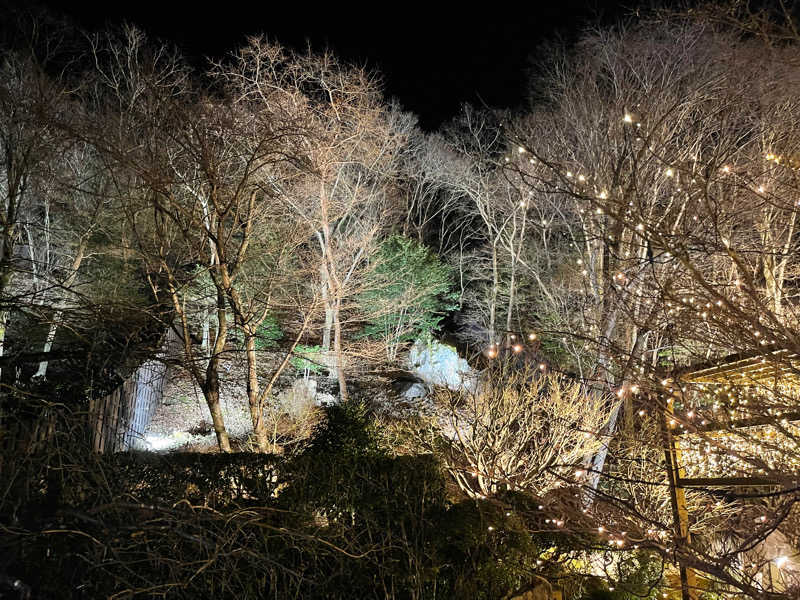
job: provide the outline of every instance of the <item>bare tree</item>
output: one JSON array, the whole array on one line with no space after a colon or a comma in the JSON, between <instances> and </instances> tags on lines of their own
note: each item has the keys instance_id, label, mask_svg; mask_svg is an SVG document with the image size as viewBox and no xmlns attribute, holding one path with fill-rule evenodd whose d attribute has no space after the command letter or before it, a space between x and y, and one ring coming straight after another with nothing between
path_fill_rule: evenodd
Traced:
<instances>
[{"instance_id":1,"label":"bare tree","mask_svg":"<svg viewBox=\"0 0 800 600\"><path fill-rule=\"evenodd\" d=\"M503 489L524 490L541 495L559 485L565 480L572 481L586 455L597 450L602 442L599 434L605 423L607 412L604 397L593 393L579 383L569 381L555 374L543 374L537 369L506 371L496 369L480 390L463 398L456 392L440 389L438 400L448 407L441 426L448 469L465 492L473 497L491 496Z\"/></svg>"},{"instance_id":2,"label":"bare tree","mask_svg":"<svg viewBox=\"0 0 800 600\"><path fill-rule=\"evenodd\" d=\"M292 55L255 38L241 56L249 63L244 92L249 98L262 99L274 95L276 89L282 90L281 100L294 106L303 128L298 177L295 181L266 183L276 190L277 196L309 235L307 256L316 268L325 318L322 330L322 348L327 358L330 375L338 380L341 397L347 398L345 374L347 363L344 342L346 318L357 315L353 302L369 264L367 260L381 232L390 221L395 198L392 192L391 178L399 167L398 154L413 126L407 115L386 107L382 101L377 84L364 70L343 67L331 56Z\"/></svg>"},{"instance_id":3,"label":"bare tree","mask_svg":"<svg viewBox=\"0 0 800 600\"><path fill-rule=\"evenodd\" d=\"M11 305L8 295L25 295L26 285L12 292L12 285L20 268L18 252L30 206L37 178L47 171L48 161L56 155L63 141L63 137L53 123L53 118L65 99L60 85L45 74L41 66L33 57L8 52L3 54L0 65L2 71L0 89L0 191L2 195L2 210L0 214L0 321L0 357L3 352Z\"/></svg>"},{"instance_id":4,"label":"bare tree","mask_svg":"<svg viewBox=\"0 0 800 600\"><path fill-rule=\"evenodd\" d=\"M665 555L676 552L683 563L706 573L724 588L757 597L790 597L790 576L783 590L768 587L751 551L768 541L773 530L792 539L797 498L793 457L797 450L791 409L798 345L795 287L798 200L796 180L797 50L794 46L771 47L691 18L660 22L651 28L596 33L586 38L575 55L555 68L548 81L549 106L517 125L512 137L536 162L508 157L515 178L535 193L535 203L548 206L572 240L573 267L550 277L550 295L561 286L581 301L567 309L579 314L561 319L567 330L542 333L581 341L599 366L590 377L618 396L606 447L594 461L587 486L609 514L603 526L630 531L637 522L638 534ZM757 491L726 505L718 522L697 520L684 532L649 511L659 503L647 494L639 497L618 486L613 494L602 480L620 472L604 468L605 453L618 441L610 435L620 410L634 423L637 415L666 414L665 428L693 434L684 444L683 464L691 478L704 476L700 464L722 476L764 477L778 486L769 492ZM729 355L752 358L756 371L737 368L708 381L678 370L705 362L709 368ZM650 457L665 451L665 439L637 424L630 426L651 448ZM676 483L640 478L641 489L675 489ZM716 502L713 489L695 491L693 502ZM626 460L627 450L614 460ZM697 536L689 545L689 531Z\"/></svg>"}]
</instances>

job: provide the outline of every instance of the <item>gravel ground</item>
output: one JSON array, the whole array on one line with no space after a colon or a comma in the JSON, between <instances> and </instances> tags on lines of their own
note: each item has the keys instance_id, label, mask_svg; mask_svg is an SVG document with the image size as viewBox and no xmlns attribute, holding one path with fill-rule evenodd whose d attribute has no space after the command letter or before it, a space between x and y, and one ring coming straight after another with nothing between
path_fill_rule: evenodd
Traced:
<instances>
[{"instance_id":1,"label":"gravel ground","mask_svg":"<svg viewBox=\"0 0 800 600\"><path fill-rule=\"evenodd\" d=\"M203 452L216 452L217 443L206 402L198 386L187 373L177 368L170 368L167 373L163 401L157 409L143 438L137 446L141 450L161 452L180 450ZM386 418L403 420L416 415L434 415L437 409L431 397L413 398L401 397L393 383L394 377L370 377L363 374L348 384L351 396L368 401L376 412ZM220 370L220 402L226 427L234 447L246 448L252 429L246 390L246 368L242 361L228 360L222 362ZM317 405L336 401L338 384L319 376L316 397ZM297 374L290 368L276 385L275 394L281 394L295 383ZM269 357L265 355L263 380L273 366L269 364Z\"/></svg>"},{"instance_id":2,"label":"gravel ground","mask_svg":"<svg viewBox=\"0 0 800 600\"><path fill-rule=\"evenodd\" d=\"M171 367L167 374L163 401L156 411L140 446L144 450L167 451L190 447L194 448L215 447L217 442L207 405L200 389L189 375ZM232 440L245 441L252 428L245 383L246 379L243 370L230 362L222 366L220 377L220 402L226 428Z\"/></svg>"}]
</instances>

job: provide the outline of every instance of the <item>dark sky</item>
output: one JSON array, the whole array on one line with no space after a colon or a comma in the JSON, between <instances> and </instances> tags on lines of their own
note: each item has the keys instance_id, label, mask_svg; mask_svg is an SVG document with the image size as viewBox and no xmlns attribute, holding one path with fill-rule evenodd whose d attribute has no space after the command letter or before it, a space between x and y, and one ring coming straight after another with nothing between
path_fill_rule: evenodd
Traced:
<instances>
[{"instance_id":1,"label":"dark sky","mask_svg":"<svg viewBox=\"0 0 800 600\"><path fill-rule=\"evenodd\" d=\"M84 27L96 29L107 23L134 22L154 36L177 43L189 56L218 56L238 46L248 34L263 33L287 46L304 47L307 41L317 50L329 47L347 61L365 65L382 72L387 94L418 115L423 126L430 130L455 114L462 101L496 107L514 107L525 97L527 69L541 43L556 36L569 40L587 23L610 20L627 15L638 0L593 0L581 2L574 0L529 1L523 5L495 0L469 10L467 2L452 5L451 11L432 2L420 6L405 2L369 4L367 9L347 2L326 3L329 9L317 8L313 2L284 0L279 4L266 0L247 2L239 0L216 1L206 5L202 2L134 0L125 3L112 0L102 4L72 0L42 0L45 6L68 15Z\"/></svg>"}]
</instances>

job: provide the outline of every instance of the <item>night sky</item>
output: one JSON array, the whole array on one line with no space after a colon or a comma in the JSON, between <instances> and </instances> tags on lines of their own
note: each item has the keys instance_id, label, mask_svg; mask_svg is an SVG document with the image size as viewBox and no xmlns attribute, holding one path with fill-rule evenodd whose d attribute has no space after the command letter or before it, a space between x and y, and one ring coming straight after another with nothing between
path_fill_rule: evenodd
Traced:
<instances>
[{"instance_id":1,"label":"night sky","mask_svg":"<svg viewBox=\"0 0 800 600\"><path fill-rule=\"evenodd\" d=\"M321 9L308 2L295 2L296 10L286 8L293 3L226 1L204 6L202 2L149 1L93 3L80 1L44 0L44 6L67 16L84 28L97 29L108 23L133 22L155 37L177 43L189 57L219 56L236 48L250 34L263 33L285 45L302 48L308 43L316 50L331 49L343 59L382 72L387 94L418 115L422 126L430 131L455 114L462 102L505 108L518 106L526 98L527 73L543 43L553 39L573 40L584 26L602 21L607 22L629 15L637 0L614 2L609 0L530 2L520 7L508 2L492 2L475 9L467 9L468 3L455 4L450 12L438 7L435 12L408 3L372 3L367 7L344 7L349 3L328 3L336 8Z\"/></svg>"}]
</instances>

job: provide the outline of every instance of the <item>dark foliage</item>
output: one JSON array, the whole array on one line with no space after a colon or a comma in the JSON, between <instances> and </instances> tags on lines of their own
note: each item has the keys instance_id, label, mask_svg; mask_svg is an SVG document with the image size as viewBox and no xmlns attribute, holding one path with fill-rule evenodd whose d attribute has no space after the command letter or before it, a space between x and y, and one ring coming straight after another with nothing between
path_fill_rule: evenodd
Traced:
<instances>
[{"instance_id":1,"label":"dark foliage","mask_svg":"<svg viewBox=\"0 0 800 600\"><path fill-rule=\"evenodd\" d=\"M183 598L216 597L257 598L429 598L438 597L500 598L529 580L538 551L555 541L535 538L523 516L528 510L523 496L494 501L455 501L447 496L444 475L435 456L391 456L384 452L366 409L354 403L329 409L327 418L303 453L290 461L263 454L138 454L88 455L82 451L66 452L70 435L20 460L4 462L3 472L22 485L3 486L0 509L0 575L30 586L37 598L153 597Z\"/></svg>"}]
</instances>

